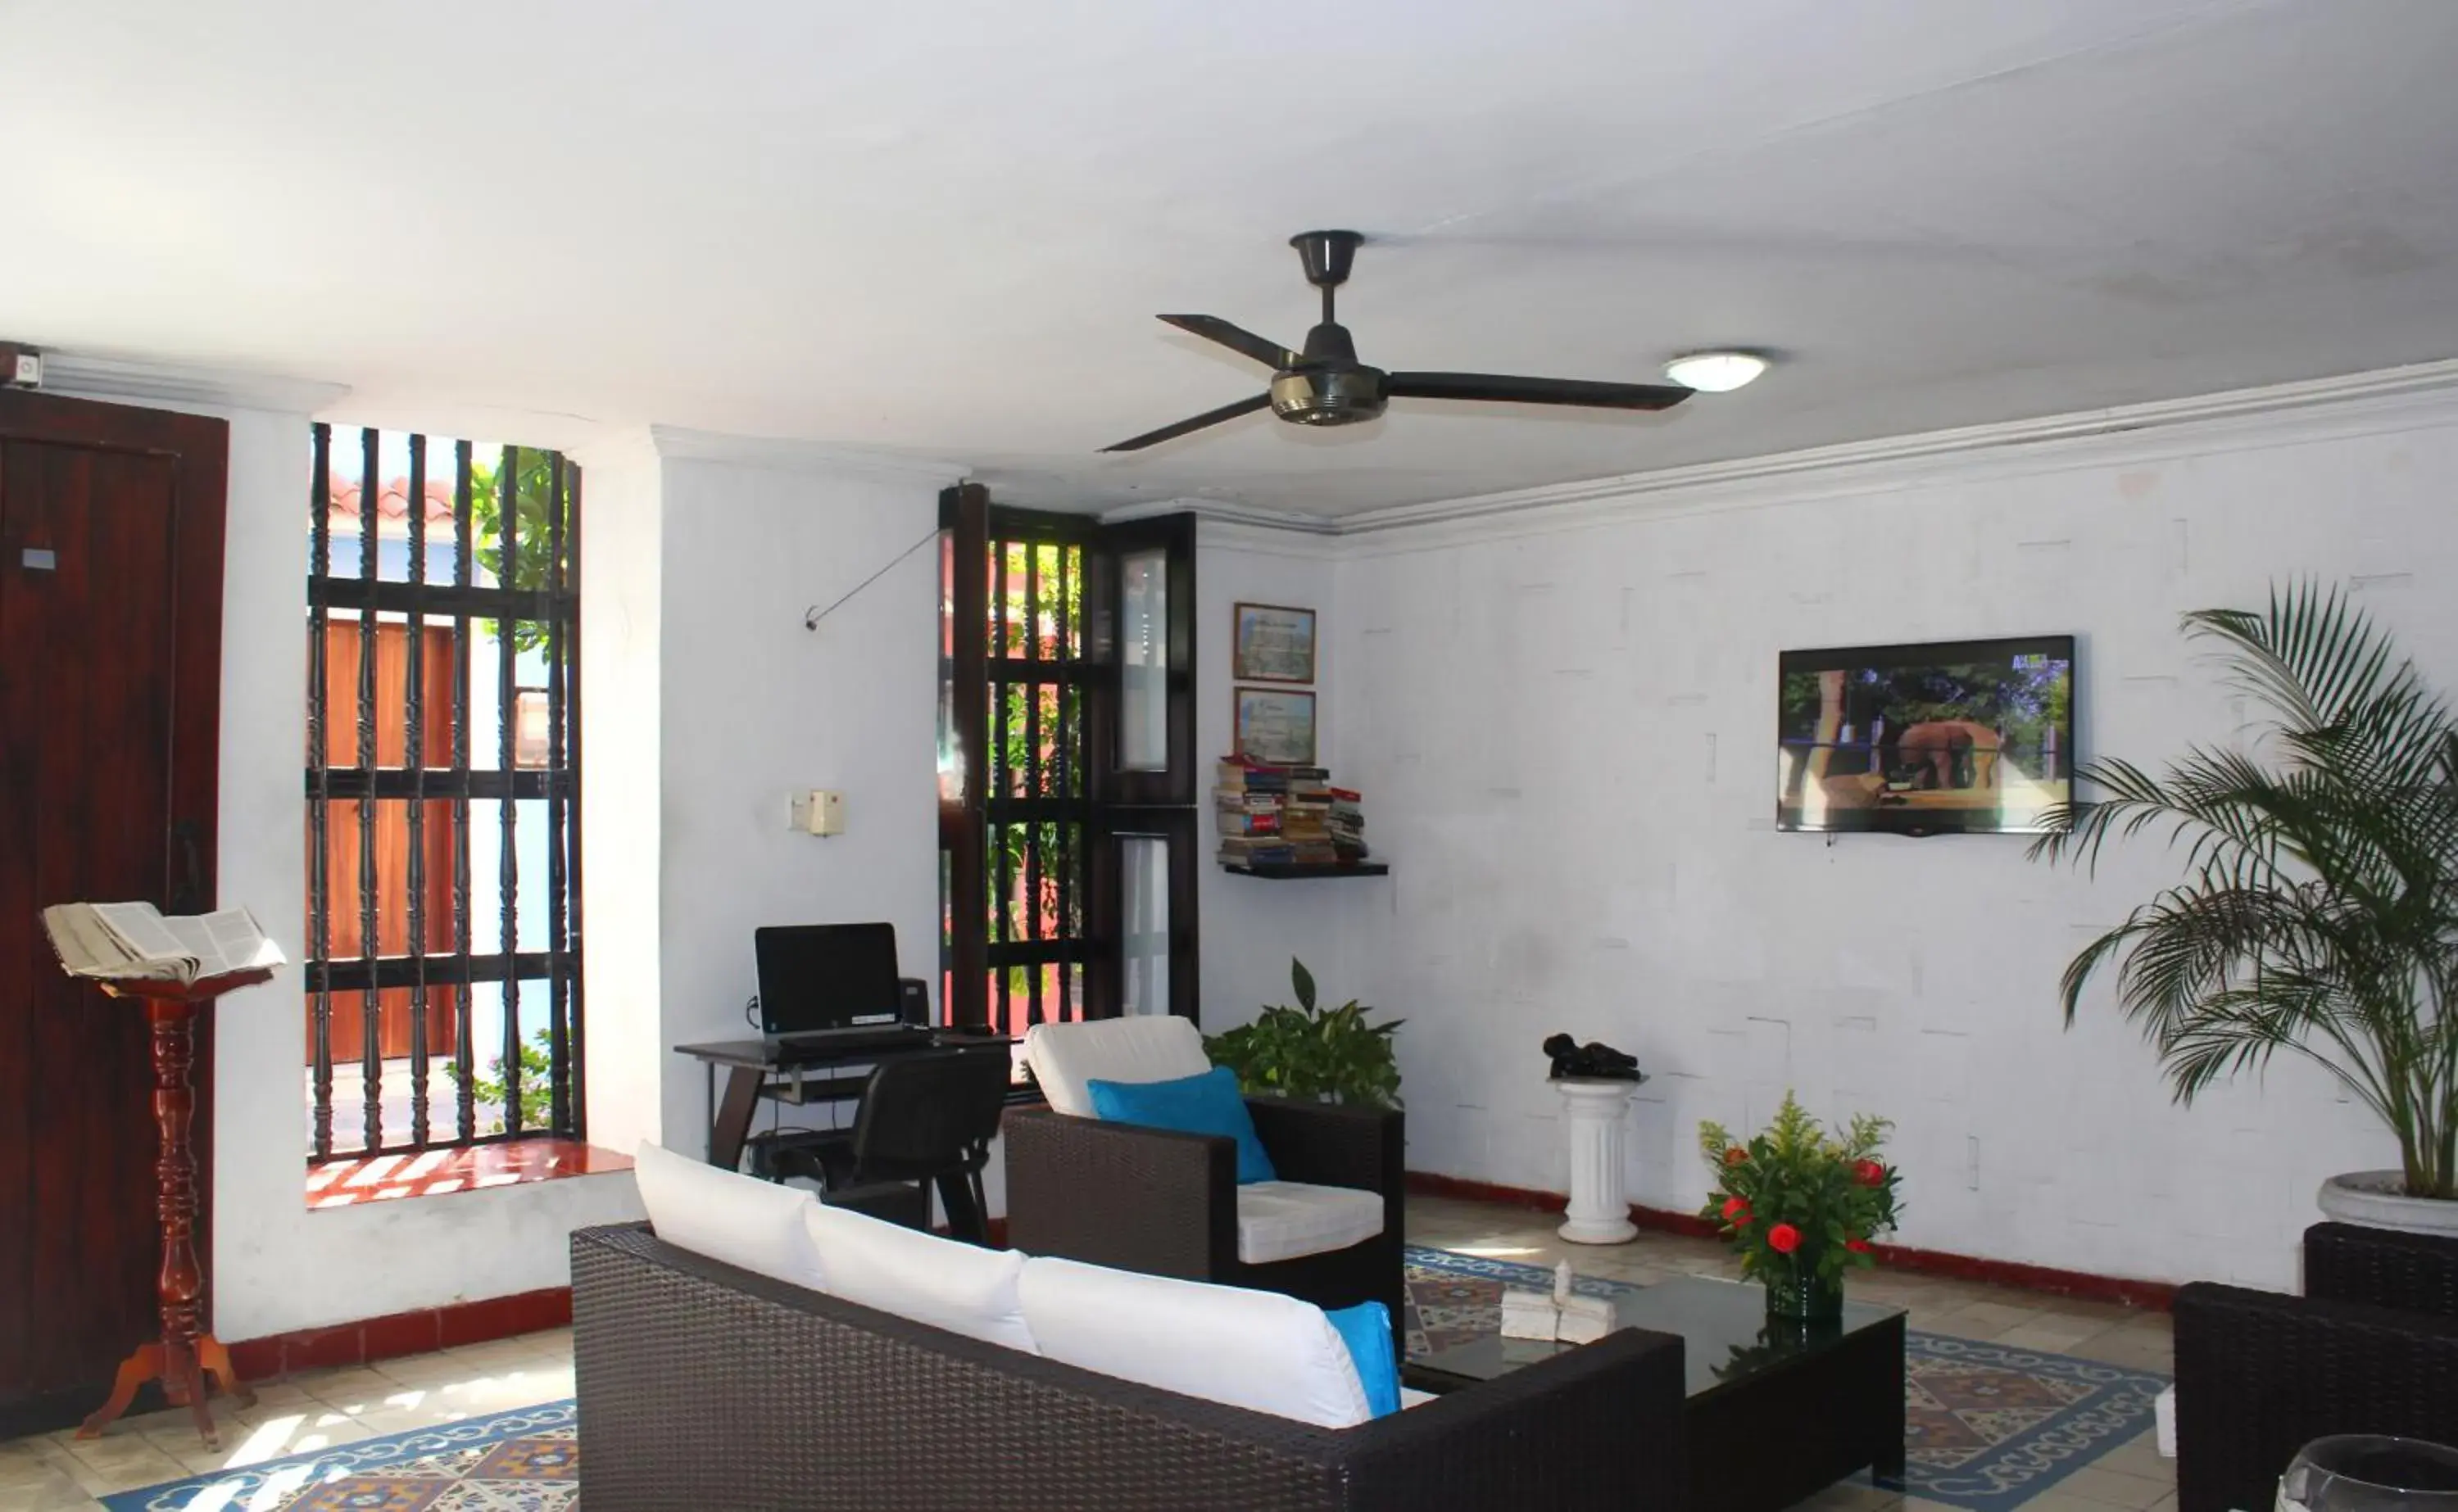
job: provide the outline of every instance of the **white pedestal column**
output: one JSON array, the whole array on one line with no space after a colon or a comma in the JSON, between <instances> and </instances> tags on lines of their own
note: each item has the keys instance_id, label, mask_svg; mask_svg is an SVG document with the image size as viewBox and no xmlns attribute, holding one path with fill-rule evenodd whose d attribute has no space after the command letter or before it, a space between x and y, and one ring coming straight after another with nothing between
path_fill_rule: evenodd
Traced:
<instances>
[{"instance_id":1,"label":"white pedestal column","mask_svg":"<svg viewBox=\"0 0 2458 1512\"><path fill-rule=\"evenodd\" d=\"M1629 1219L1621 1132L1623 1116L1638 1084L1616 1080L1556 1079L1552 1084L1565 1098L1571 1170L1567 1220L1557 1231L1566 1241L1587 1244L1619 1244L1633 1239L1637 1232Z\"/></svg>"}]
</instances>

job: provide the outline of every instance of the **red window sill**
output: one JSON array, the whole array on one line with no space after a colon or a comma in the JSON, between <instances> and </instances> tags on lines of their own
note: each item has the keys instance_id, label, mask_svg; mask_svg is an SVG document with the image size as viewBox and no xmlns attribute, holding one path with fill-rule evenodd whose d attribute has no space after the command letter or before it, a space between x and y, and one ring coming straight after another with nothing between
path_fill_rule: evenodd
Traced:
<instances>
[{"instance_id":1,"label":"red window sill","mask_svg":"<svg viewBox=\"0 0 2458 1512\"><path fill-rule=\"evenodd\" d=\"M633 1158L575 1140L543 1137L429 1151L331 1160L308 1166L304 1200L310 1210L342 1208L374 1202L434 1196L631 1170Z\"/></svg>"}]
</instances>

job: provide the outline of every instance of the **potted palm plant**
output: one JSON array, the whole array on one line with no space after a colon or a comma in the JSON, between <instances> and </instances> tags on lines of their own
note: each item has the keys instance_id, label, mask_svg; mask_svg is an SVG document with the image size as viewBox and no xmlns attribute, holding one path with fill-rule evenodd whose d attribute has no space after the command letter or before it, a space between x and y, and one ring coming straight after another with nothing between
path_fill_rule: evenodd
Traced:
<instances>
[{"instance_id":1,"label":"potted palm plant","mask_svg":"<svg viewBox=\"0 0 2458 1512\"><path fill-rule=\"evenodd\" d=\"M2062 974L2063 1009L2071 1025L2088 981L2113 962L2119 1005L2157 1049L2178 1102L2285 1050L2319 1063L2396 1134L2402 1168L2330 1177L2320 1193L2323 1212L2343 1220L2434 1232L2458 1232L2458 717L2341 592L2307 584L2273 593L2265 612L2208 609L2183 616L2188 636L2216 643L2227 683L2269 711L2249 751L2195 747L2156 777L2122 759L2089 762L2076 775L2106 797L2053 808L2031 857L2091 867L2106 841L2152 832L2184 854L2184 878L2083 948Z\"/></svg>"}]
</instances>

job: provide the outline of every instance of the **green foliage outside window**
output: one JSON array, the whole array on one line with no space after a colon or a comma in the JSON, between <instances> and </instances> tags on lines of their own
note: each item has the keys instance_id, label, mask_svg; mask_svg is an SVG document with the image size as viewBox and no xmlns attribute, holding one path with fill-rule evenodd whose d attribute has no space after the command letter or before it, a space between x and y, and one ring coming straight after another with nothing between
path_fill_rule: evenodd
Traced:
<instances>
[{"instance_id":1,"label":"green foliage outside window","mask_svg":"<svg viewBox=\"0 0 2458 1512\"><path fill-rule=\"evenodd\" d=\"M471 458L471 515L475 560L504 587L534 591L552 587L553 556L549 529L554 503L552 455L538 448L509 448L514 468L515 556L508 574L504 546L501 458L491 464ZM538 621L519 621L513 626L512 642L516 652L542 650L547 644L547 625ZM568 533L564 582L568 588L574 580L569 557ZM480 634L493 635L496 626L481 620Z\"/></svg>"},{"instance_id":2,"label":"green foliage outside window","mask_svg":"<svg viewBox=\"0 0 2458 1512\"><path fill-rule=\"evenodd\" d=\"M542 1130L550 1126L552 1111L552 1050L548 1029L540 1028L519 1049L521 1128L525 1131ZM504 1108L509 1090L504 1080L505 1061L499 1056L489 1063L489 1072L475 1076L470 1085L474 1104ZM506 1123L499 1115L477 1131L485 1135L506 1132ZM458 1083L463 1071L456 1063L447 1063L445 1069Z\"/></svg>"}]
</instances>

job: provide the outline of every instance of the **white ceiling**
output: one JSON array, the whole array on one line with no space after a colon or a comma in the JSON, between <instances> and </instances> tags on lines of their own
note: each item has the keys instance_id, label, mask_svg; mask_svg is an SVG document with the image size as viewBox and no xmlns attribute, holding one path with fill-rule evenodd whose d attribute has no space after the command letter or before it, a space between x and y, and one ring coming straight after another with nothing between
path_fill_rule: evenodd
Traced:
<instances>
[{"instance_id":1,"label":"white ceiling","mask_svg":"<svg viewBox=\"0 0 2458 1512\"><path fill-rule=\"evenodd\" d=\"M413 3L0 1L0 338L350 383L355 414L480 406L887 448L970 464L1009 502L1082 508L1188 495L1323 514L2450 357L2458 344L2458 0L1344 0L1328 6L1138 0L854 5L791 0L434 0ZM1313 433L1259 415L1134 456L1095 456L1102 445L1260 389L1262 371L1153 321L1158 310L1205 310L1295 343L1314 310L1286 237L1319 225L1368 233L1341 313L1375 364L1648 381L1673 352L1719 343L1774 347L1788 359L1757 386L1652 417L1402 402L1374 425Z\"/></svg>"}]
</instances>

